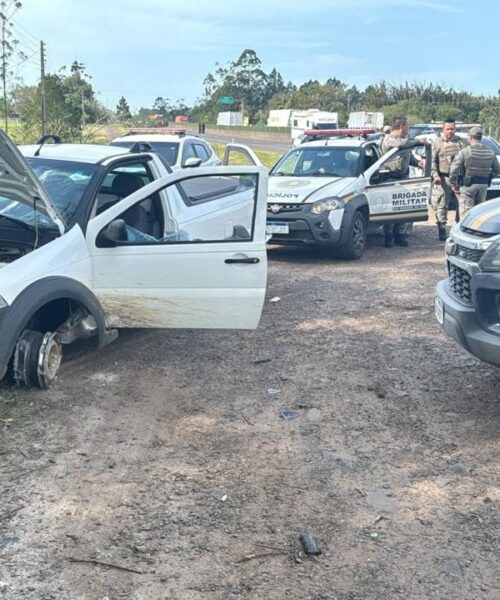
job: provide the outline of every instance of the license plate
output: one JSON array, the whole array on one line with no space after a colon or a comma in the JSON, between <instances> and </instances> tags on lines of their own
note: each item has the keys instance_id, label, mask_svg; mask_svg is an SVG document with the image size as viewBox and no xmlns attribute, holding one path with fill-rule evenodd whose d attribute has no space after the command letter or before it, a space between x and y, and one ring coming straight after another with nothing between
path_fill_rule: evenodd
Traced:
<instances>
[{"instance_id":1,"label":"license plate","mask_svg":"<svg viewBox=\"0 0 500 600\"><path fill-rule=\"evenodd\" d=\"M439 297L435 296L435 314L436 318L440 325L444 325L444 305L442 301Z\"/></svg>"},{"instance_id":2,"label":"license plate","mask_svg":"<svg viewBox=\"0 0 500 600\"><path fill-rule=\"evenodd\" d=\"M267 222L266 227L266 234L270 235L275 234L289 234L289 224L282 222Z\"/></svg>"}]
</instances>

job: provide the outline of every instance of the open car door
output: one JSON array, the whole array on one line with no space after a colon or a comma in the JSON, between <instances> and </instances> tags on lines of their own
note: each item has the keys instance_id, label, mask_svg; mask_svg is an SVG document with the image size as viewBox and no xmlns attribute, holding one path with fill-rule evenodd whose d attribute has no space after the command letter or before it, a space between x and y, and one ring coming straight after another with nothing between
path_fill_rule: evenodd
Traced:
<instances>
[{"instance_id":1,"label":"open car door","mask_svg":"<svg viewBox=\"0 0 500 600\"><path fill-rule=\"evenodd\" d=\"M223 163L225 165L243 164L248 165L263 166L262 163L255 153L250 147L243 144L231 143L227 143L224 154Z\"/></svg>"},{"instance_id":2,"label":"open car door","mask_svg":"<svg viewBox=\"0 0 500 600\"><path fill-rule=\"evenodd\" d=\"M93 288L107 315L110 326L123 327L224 328L254 329L259 323L265 294L267 271L265 236L267 173L263 167L201 167L195 170L175 172L140 189L89 221L86 234L94 273Z\"/></svg>"},{"instance_id":3,"label":"open car door","mask_svg":"<svg viewBox=\"0 0 500 600\"><path fill-rule=\"evenodd\" d=\"M370 217L370 223L379 223L401 221L411 222L416 221L426 221L428 217L428 206L431 196L431 152L427 152L425 159L425 166L423 170L410 165L408 177L403 179L390 179L390 172L383 166L388 162L394 159L400 151L396 149L392 149L366 170L364 174L367 184L365 191L369 201Z\"/></svg>"}]
</instances>

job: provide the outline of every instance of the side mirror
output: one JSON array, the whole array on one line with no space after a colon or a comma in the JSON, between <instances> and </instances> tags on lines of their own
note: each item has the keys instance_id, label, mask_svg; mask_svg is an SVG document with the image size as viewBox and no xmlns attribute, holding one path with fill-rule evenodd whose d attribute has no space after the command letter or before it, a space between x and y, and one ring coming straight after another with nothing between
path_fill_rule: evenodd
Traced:
<instances>
[{"instance_id":1,"label":"side mirror","mask_svg":"<svg viewBox=\"0 0 500 600\"><path fill-rule=\"evenodd\" d=\"M190 168L199 167L202 163L202 158L191 157L189 158L188 158L182 163L182 167L185 168Z\"/></svg>"},{"instance_id":2,"label":"side mirror","mask_svg":"<svg viewBox=\"0 0 500 600\"><path fill-rule=\"evenodd\" d=\"M99 247L114 247L122 243L126 242L128 238L125 221L122 219L116 219L110 223L101 231L97 237L96 244Z\"/></svg>"}]
</instances>

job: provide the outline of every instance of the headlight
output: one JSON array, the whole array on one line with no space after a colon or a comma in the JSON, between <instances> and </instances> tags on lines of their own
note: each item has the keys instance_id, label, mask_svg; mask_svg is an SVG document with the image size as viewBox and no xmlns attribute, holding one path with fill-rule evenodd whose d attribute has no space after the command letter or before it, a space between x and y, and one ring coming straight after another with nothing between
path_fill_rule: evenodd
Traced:
<instances>
[{"instance_id":1,"label":"headlight","mask_svg":"<svg viewBox=\"0 0 500 600\"><path fill-rule=\"evenodd\" d=\"M500 271L500 243L496 242L492 242L482 257L479 262L479 266L482 271L491 271L496 272Z\"/></svg>"},{"instance_id":2,"label":"headlight","mask_svg":"<svg viewBox=\"0 0 500 600\"><path fill-rule=\"evenodd\" d=\"M0 297L0 309L3 308L7 307L8 305L7 301L1 296Z\"/></svg>"},{"instance_id":3,"label":"headlight","mask_svg":"<svg viewBox=\"0 0 500 600\"><path fill-rule=\"evenodd\" d=\"M335 198L328 198L314 203L311 208L311 212L314 214L319 215L326 211L330 211L339 209L344 208L345 204L342 200Z\"/></svg>"},{"instance_id":4,"label":"headlight","mask_svg":"<svg viewBox=\"0 0 500 600\"><path fill-rule=\"evenodd\" d=\"M446 255L453 255L454 253L454 249L456 245L452 239L450 238L448 238L445 243L445 251Z\"/></svg>"}]
</instances>

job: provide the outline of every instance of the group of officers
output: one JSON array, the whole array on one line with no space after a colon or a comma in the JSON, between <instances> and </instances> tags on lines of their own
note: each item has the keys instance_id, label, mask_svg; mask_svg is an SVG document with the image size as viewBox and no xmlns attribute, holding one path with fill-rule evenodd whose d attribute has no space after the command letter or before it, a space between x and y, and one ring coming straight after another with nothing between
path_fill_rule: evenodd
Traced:
<instances>
[{"instance_id":1,"label":"group of officers","mask_svg":"<svg viewBox=\"0 0 500 600\"><path fill-rule=\"evenodd\" d=\"M454 199L456 204L456 221L474 206L486 200L487 190L492 179L500 175L500 164L493 152L482 143L483 132L480 127L472 127L468 133L467 140L457 136L455 120L449 117L443 124L440 136L432 142L432 187L431 204L435 212L439 239L444 242L447 238L447 229L448 209ZM410 165L425 170L424 161L417 158L413 153L416 146L429 145L426 139L411 139L408 135L408 123L405 117L397 117L390 128L384 131L385 135L380 146L383 154L396 147L400 151L384 167L388 169L393 179L408 179ZM408 238L413 223L401 222L384 226L385 246L390 248L396 244L408 247Z\"/></svg>"}]
</instances>

